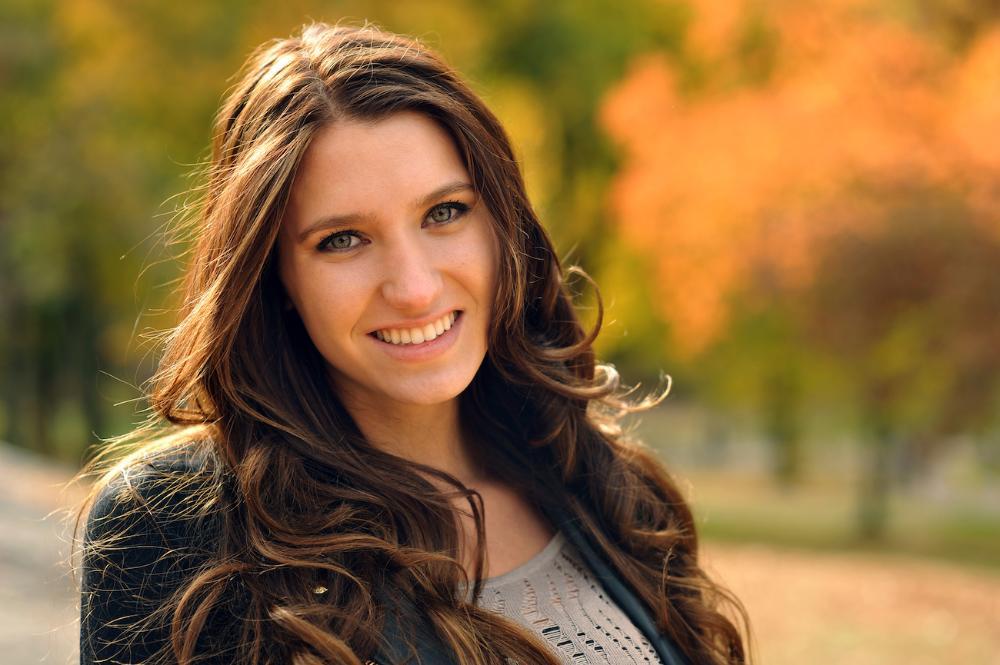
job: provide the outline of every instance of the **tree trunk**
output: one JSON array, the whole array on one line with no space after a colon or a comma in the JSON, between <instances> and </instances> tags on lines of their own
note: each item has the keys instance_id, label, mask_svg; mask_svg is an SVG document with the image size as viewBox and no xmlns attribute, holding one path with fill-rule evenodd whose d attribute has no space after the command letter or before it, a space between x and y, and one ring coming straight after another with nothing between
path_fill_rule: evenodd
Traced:
<instances>
[{"instance_id":1,"label":"tree trunk","mask_svg":"<svg viewBox=\"0 0 1000 665\"><path fill-rule=\"evenodd\" d=\"M859 502L858 523L859 535L863 540L872 541L882 540L886 533L889 517L889 501L891 481L891 469L892 437L887 426L876 413L870 420L869 440L864 455L865 464L859 485Z\"/></svg>"},{"instance_id":2,"label":"tree trunk","mask_svg":"<svg viewBox=\"0 0 1000 665\"><path fill-rule=\"evenodd\" d=\"M778 367L765 385L764 406L764 428L771 445L773 478L782 489L790 489L800 482L802 470L801 382L796 369L789 367Z\"/></svg>"}]
</instances>

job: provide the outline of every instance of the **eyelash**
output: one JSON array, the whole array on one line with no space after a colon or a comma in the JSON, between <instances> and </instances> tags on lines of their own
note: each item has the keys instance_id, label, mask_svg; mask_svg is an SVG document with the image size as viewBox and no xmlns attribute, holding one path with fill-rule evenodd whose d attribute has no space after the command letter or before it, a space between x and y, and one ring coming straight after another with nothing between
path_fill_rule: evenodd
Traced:
<instances>
[{"instance_id":1,"label":"eyelash","mask_svg":"<svg viewBox=\"0 0 1000 665\"><path fill-rule=\"evenodd\" d=\"M351 236L361 239L361 233L353 229L349 229L332 233L323 238L317 245L317 250L323 252L338 253L349 252L358 247L358 245L341 249L336 249L331 246L332 240L340 236ZM444 226L453 223L463 216L470 209L467 204L457 201L447 201L435 206L429 211L428 216L437 209L453 209L455 214L449 220L441 222L433 222L432 224L436 226Z\"/></svg>"}]
</instances>

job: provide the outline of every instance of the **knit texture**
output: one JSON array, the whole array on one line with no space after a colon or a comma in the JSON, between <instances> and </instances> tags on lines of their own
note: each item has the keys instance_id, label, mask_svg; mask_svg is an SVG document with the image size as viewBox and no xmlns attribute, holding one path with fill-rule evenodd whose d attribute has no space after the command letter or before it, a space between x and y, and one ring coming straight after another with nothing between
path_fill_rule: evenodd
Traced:
<instances>
[{"instance_id":1,"label":"knit texture","mask_svg":"<svg viewBox=\"0 0 1000 665\"><path fill-rule=\"evenodd\" d=\"M609 598L561 532L557 532L548 545L533 558L510 572L484 580L483 591L477 604L486 610L509 617L539 634L567 664L593 664L624 665L661 663L653 647L619 607Z\"/></svg>"}]
</instances>

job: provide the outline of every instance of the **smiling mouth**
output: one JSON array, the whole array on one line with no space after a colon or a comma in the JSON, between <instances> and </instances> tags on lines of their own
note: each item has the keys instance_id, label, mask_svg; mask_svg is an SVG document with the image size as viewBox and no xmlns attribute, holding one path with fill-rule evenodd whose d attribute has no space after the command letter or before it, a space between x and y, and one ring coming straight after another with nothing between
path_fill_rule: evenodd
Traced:
<instances>
[{"instance_id":1,"label":"smiling mouth","mask_svg":"<svg viewBox=\"0 0 1000 665\"><path fill-rule=\"evenodd\" d=\"M445 335L452 329L463 314L463 310L454 310L433 323L420 328L396 329L377 330L367 334L382 342L393 346L404 347L413 347L427 344Z\"/></svg>"}]
</instances>

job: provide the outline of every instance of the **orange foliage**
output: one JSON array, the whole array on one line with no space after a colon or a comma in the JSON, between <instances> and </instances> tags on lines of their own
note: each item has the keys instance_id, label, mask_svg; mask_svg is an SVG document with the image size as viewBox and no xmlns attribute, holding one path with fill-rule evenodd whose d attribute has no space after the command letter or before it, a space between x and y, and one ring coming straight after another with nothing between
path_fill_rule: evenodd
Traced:
<instances>
[{"instance_id":1,"label":"orange foliage","mask_svg":"<svg viewBox=\"0 0 1000 665\"><path fill-rule=\"evenodd\" d=\"M781 283L793 287L808 283L814 267L813 248L836 232L862 231L879 216L863 208L871 203L850 198L851 187L860 182L918 181L963 192L972 207L996 209L1000 153L1000 29L983 35L963 54L951 54L932 40L877 12L861 0L771 2L701 0L695 3L695 21L689 43L716 76L696 93L681 93L674 69L664 56L654 53L637 60L621 83L609 93L601 110L603 128L622 146L625 162L612 187L610 205L626 239L641 250L656 252L658 293L663 315L673 324L678 345L691 354L705 348L724 330L729 304L756 266L767 265ZM737 56L725 54L725 42L733 40L741 22L732 16L749 16L751 11L775 31L775 66L764 85L732 87L729 74L740 65Z\"/></svg>"}]
</instances>

